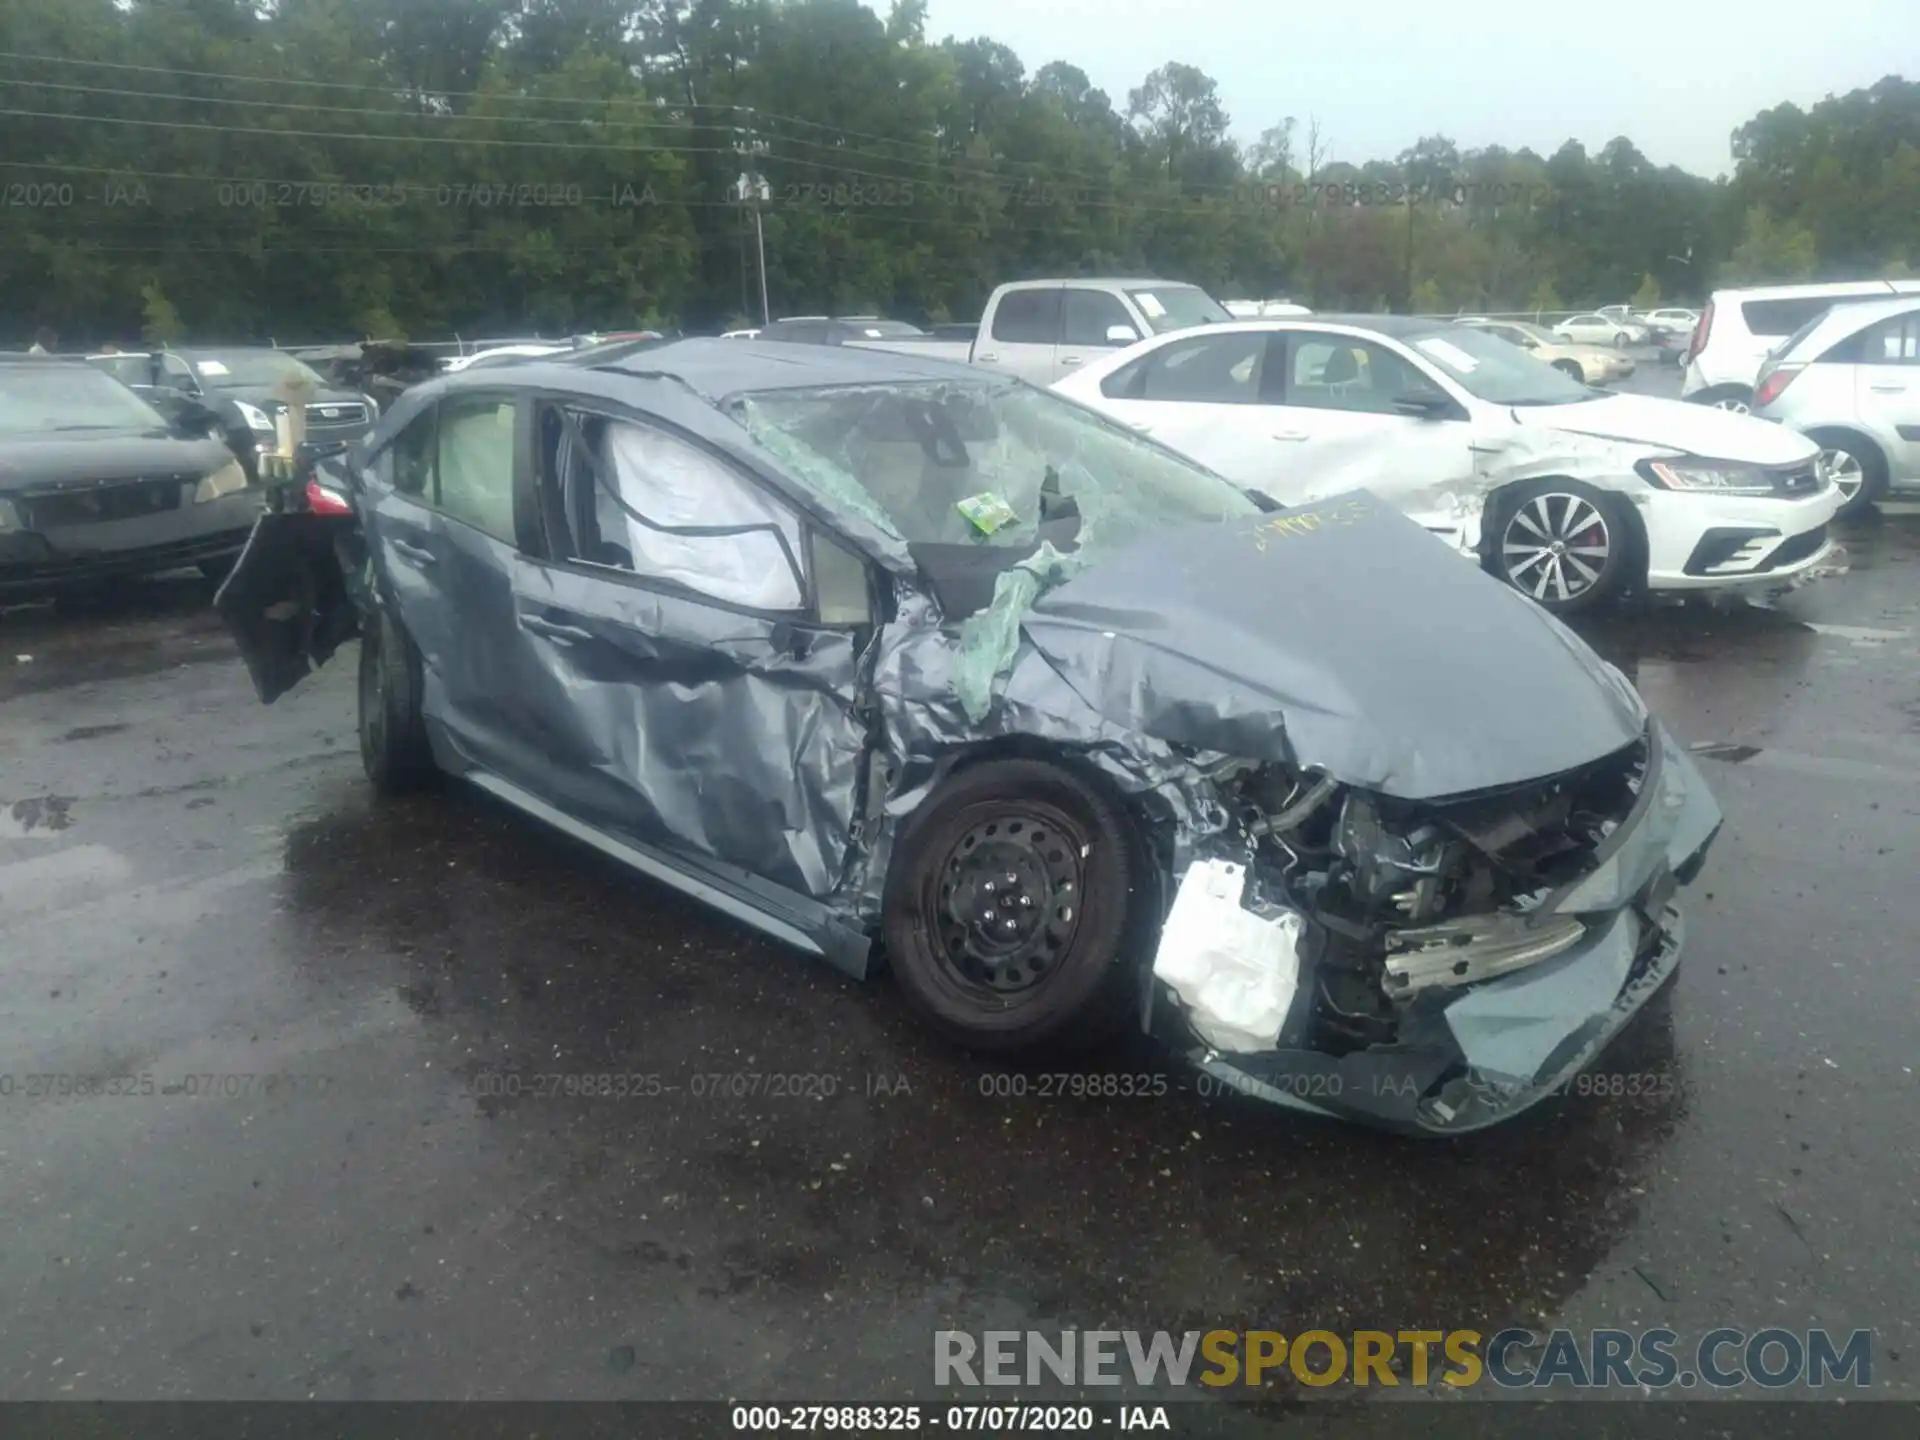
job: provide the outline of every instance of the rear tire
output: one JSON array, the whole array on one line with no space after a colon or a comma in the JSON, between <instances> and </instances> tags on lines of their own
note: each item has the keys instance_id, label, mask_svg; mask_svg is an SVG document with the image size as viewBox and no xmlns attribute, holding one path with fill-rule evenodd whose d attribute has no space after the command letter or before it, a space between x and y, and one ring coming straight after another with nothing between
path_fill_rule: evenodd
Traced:
<instances>
[{"instance_id":1,"label":"rear tire","mask_svg":"<svg viewBox=\"0 0 1920 1440\"><path fill-rule=\"evenodd\" d=\"M1127 816L1094 787L1061 767L1032 759L986 761L959 772L927 802L901 838L889 868L882 931L892 969L908 1001L936 1031L967 1048L998 1053L1040 1050L1058 1058L1083 1051L1114 1034L1138 995L1138 964L1144 962L1138 899L1153 893Z\"/></svg>"},{"instance_id":2,"label":"rear tire","mask_svg":"<svg viewBox=\"0 0 1920 1440\"><path fill-rule=\"evenodd\" d=\"M412 642L384 609L377 610L363 628L359 665L359 738L364 770L377 792L395 796L432 787L439 777L426 734L421 704L423 688L420 657Z\"/></svg>"},{"instance_id":3,"label":"rear tire","mask_svg":"<svg viewBox=\"0 0 1920 1440\"><path fill-rule=\"evenodd\" d=\"M1577 480L1542 479L1523 483L1500 493L1490 511L1488 567L1494 575L1559 617L1583 612L1616 598L1627 585L1638 547L1632 523L1619 497Z\"/></svg>"},{"instance_id":4,"label":"rear tire","mask_svg":"<svg viewBox=\"0 0 1920 1440\"><path fill-rule=\"evenodd\" d=\"M1846 430L1817 430L1808 432L1808 437L1820 445L1830 473L1847 498L1834 517L1839 520L1857 515L1875 505L1885 495L1889 481L1889 466L1885 456L1876 443L1864 436Z\"/></svg>"},{"instance_id":5,"label":"rear tire","mask_svg":"<svg viewBox=\"0 0 1920 1440\"><path fill-rule=\"evenodd\" d=\"M1714 387L1686 398L1689 402L1727 410L1739 414L1749 414L1751 410L1752 393L1749 387L1735 385Z\"/></svg>"}]
</instances>

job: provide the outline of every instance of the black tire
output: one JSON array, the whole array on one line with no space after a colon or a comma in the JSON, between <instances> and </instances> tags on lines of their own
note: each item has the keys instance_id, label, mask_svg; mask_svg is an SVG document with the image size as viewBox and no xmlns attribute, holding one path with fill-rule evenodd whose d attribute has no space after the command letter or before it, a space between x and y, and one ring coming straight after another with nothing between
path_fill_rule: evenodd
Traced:
<instances>
[{"instance_id":1,"label":"black tire","mask_svg":"<svg viewBox=\"0 0 1920 1440\"><path fill-rule=\"evenodd\" d=\"M1886 493L1889 482L1889 467L1885 454L1874 441L1855 432L1838 429L1822 429L1807 432L1808 438L1819 444L1830 466L1838 468L1843 457L1850 457L1857 468L1858 481L1853 493L1835 514L1836 519L1852 518L1875 505Z\"/></svg>"},{"instance_id":2,"label":"black tire","mask_svg":"<svg viewBox=\"0 0 1920 1440\"><path fill-rule=\"evenodd\" d=\"M363 627L359 665L359 739L365 774L378 792L385 795L404 794L432 787L439 779L428 741L421 708L422 678L420 657L412 642L384 610L377 610Z\"/></svg>"},{"instance_id":3,"label":"black tire","mask_svg":"<svg viewBox=\"0 0 1920 1440\"><path fill-rule=\"evenodd\" d=\"M1750 413L1752 394L1750 387L1730 385L1710 388L1687 398L1690 402L1728 410L1743 414Z\"/></svg>"},{"instance_id":4,"label":"black tire","mask_svg":"<svg viewBox=\"0 0 1920 1440\"><path fill-rule=\"evenodd\" d=\"M1493 574L1555 614L1564 616L1583 612L1616 598L1628 584L1639 550L1638 533L1621 498L1580 481L1548 478L1526 482L1499 493L1489 511L1488 567Z\"/></svg>"},{"instance_id":5,"label":"black tire","mask_svg":"<svg viewBox=\"0 0 1920 1440\"><path fill-rule=\"evenodd\" d=\"M927 802L900 839L890 866L883 915L883 937L891 968L910 1003L941 1035L970 1049L1000 1053L1045 1049L1054 1057L1077 1054L1113 1034L1138 996L1142 928L1134 896L1148 894L1143 860L1126 816L1093 786L1056 765L1025 759L986 761L959 772ZM1002 917L1000 905L1019 904Z\"/></svg>"}]
</instances>

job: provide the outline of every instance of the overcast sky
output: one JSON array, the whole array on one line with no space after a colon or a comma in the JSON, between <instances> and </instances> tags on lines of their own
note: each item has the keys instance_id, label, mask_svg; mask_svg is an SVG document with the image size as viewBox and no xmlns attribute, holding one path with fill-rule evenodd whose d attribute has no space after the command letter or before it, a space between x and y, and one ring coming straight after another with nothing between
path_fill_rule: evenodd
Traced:
<instances>
[{"instance_id":1,"label":"overcast sky","mask_svg":"<svg viewBox=\"0 0 1920 1440\"><path fill-rule=\"evenodd\" d=\"M1318 116L1333 148L1329 158L1357 163L1395 155L1425 134L1444 133L1466 149L1493 143L1549 154L1570 137L1597 151L1616 135L1627 134L1652 160L1711 176L1730 169L1729 135L1760 110L1788 100L1805 108L1827 95L1865 86L1890 73L1920 80L1920 0L1830 0L1792 6L1784 0L1558 0L1133 0L930 0L928 38L986 36L1011 46L1031 73L1056 58L1079 65L1124 114L1127 92L1152 69L1172 59L1195 65L1216 79L1237 140L1248 141L1285 116Z\"/></svg>"}]
</instances>

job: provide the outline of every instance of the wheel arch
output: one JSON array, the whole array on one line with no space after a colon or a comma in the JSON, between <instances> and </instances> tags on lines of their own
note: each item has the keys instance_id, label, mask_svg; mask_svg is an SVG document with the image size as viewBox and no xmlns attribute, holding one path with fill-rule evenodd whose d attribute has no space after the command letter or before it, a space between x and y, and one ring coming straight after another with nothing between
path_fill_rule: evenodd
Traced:
<instances>
[{"instance_id":1,"label":"wheel arch","mask_svg":"<svg viewBox=\"0 0 1920 1440\"><path fill-rule=\"evenodd\" d=\"M1128 837L1144 859L1156 859L1164 847L1170 846L1169 817L1155 816L1142 793L1126 791L1109 773L1089 759L1084 750L1033 735L1017 734L991 737L971 742L946 756L928 787L927 798L955 775L995 760L1021 759L1056 766L1098 792L1127 819L1133 832ZM912 812L916 817L924 807L925 801Z\"/></svg>"},{"instance_id":2,"label":"wheel arch","mask_svg":"<svg viewBox=\"0 0 1920 1440\"><path fill-rule=\"evenodd\" d=\"M1171 900L1168 875L1173 849L1173 817L1157 812L1150 792L1130 792L1078 748L1032 735L1018 734L990 737L970 742L941 756L924 782L925 792L919 804L897 822L889 849L889 866L901 847L901 840L926 812L933 797L958 774L996 760L1022 759L1052 765L1091 788L1111 805L1127 826L1126 840L1136 863L1134 872L1154 889L1139 910L1157 924Z\"/></svg>"},{"instance_id":3,"label":"wheel arch","mask_svg":"<svg viewBox=\"0 0 1920 1440\"><path fill-rule=\"evenodd\" d=\"M1854 425L1843 423L1813 425L1801 433L1816 443L1823 443L1823 437L1840 437L1855 448L1868 450L1884 467L1890 463L1884 446L1876 438Z\"/></svg>"}]
</instances>

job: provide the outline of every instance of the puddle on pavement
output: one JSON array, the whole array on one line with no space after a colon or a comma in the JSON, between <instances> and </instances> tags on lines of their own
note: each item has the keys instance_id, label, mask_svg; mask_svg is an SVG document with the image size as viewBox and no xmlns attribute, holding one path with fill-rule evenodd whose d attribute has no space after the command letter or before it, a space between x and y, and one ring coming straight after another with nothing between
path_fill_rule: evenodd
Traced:
<instances>
[{"instance_id":1,"label":"puddle on pavement","mask_svg":"<svg viewBox=\"0 0 1920 1440\"><path fill-rule=\"evenodd\" d=\"M12 802L0 801L0 838L48 838L71 827L73 800L67 797L48 796L24 799Z\"/></svg>"}]
</instances>

